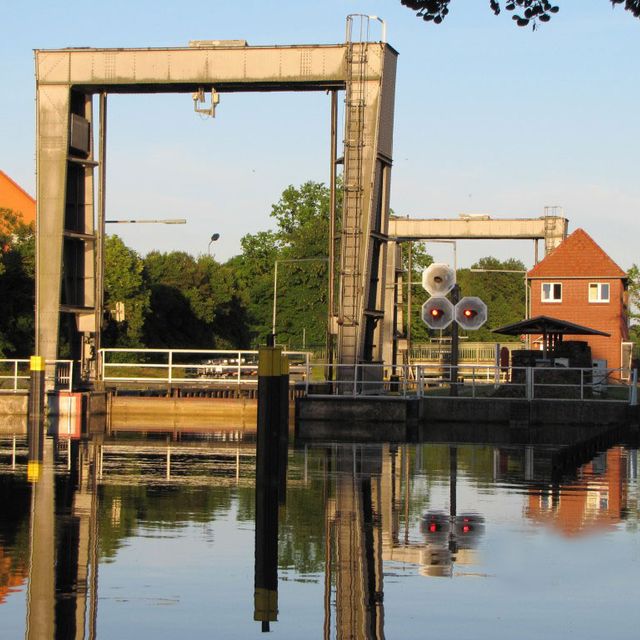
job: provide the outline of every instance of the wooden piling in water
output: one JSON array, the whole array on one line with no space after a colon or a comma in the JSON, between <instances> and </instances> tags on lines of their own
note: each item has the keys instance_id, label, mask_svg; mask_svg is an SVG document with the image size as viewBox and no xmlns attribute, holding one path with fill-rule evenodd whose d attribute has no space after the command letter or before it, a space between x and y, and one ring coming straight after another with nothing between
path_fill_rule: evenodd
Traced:
<instances>
[{"instance_id":1,"label":"wooden piling in water","mask_svg":"<svg viewBox=\"0 0 640 640\"><path fill-rule=\"evenodd\" d=\"M29 482L37 482L40 476L43 458L43 451L45 396L44 386L45 370L45 362L42 356L30 356L30 388L28 404L28 458L27 473Z\"/></svg>"}]
</instances>

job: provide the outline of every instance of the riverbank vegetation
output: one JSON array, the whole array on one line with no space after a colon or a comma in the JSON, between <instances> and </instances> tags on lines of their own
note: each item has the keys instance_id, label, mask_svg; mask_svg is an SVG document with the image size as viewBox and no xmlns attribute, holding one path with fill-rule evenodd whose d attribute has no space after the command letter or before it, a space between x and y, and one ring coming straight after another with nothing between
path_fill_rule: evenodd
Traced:
<instances>
[{"instance_id":1,"label":"riverbank vegetation","mask_svg":"<svg viewBox=\"0 0 640 640\"><path fill-rule=\"evenodd\" d=\"M105 309L103 346L128 348L141 347L199 349L251 348L264 343L273 325L274 275L278 264L275 322L278 342L292 349L307 349L320 352L325 348L328 304L328 249L330 194L326 185L309 181L297 187L289 185L271 209L274 228L243 236L240 254L221 264L208 254L195 256L182 251L163 252L153 251L143 257L116 235L107 236L105 247ZM20 216L4 208L0 213L0 298L3 302L3 312L0 316L0 357L25 357L33 353L34 317L35 229L23 223ZM469 333L468 339L475 342L495 342L491 329L525 318L525 265L518 259L501 260L486 256L470 267L457 270L462 296L479 296L488 304L489 320L479 331ZM444 337L429 330L420 319L420 310L428 295L420 286L422 270L432 262L427 243L403 244L403 335L410 334L413 345ZM640 274L635 264L630 270L630 307L633 321L637 323L640 297ZM638 324L631 330L636 343L640 344Z\"/></svg>"}]
</instances>

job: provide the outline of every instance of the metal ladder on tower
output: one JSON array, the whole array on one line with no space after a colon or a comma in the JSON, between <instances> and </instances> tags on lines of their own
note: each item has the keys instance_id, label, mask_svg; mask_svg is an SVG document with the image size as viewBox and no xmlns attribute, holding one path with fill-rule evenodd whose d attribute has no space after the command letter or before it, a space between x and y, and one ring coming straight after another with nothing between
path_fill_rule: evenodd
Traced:
<instances>
[{"instance_id":1,"label":"metal ladder on tower","mask_svg":"<svg viewBox=\"0 0 640 640\"><path fill-rule=\"evenodd\" d=\"M363 202L362 167L364 143L364 123L366 103L365 83L367 59L365 38L368 34L368 16L352 16L360 18L359 39L353 39L353 24L350 15L347 25L347 81L345 103L345 123L343 201L344 210L340 262L340 321L342 337L339 343L339 357L341 361L357 362L359 344L359 324L362 313L363 291L361 259Z\"/></svg>"}]
</instances>

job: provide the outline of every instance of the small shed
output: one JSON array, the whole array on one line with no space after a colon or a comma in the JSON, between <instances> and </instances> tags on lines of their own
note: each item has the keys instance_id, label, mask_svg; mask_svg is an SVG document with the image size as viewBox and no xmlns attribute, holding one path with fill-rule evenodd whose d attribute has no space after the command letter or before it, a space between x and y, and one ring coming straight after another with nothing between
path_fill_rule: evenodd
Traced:
<instances>
[{"instance_id":1,"label":"small shed","mask_svg":"<svg viewBox=\"0 0 640 640\"><path fill-rule=\"evenodd\" d=\"M559 344L563 342L564 336L571 335L596 335L610 337L609 333L573 323L568 321L541 315L504 326L493 330L494 333L505 335L538 335L542 336L543 351L543 358L547 359L547 354L552 353Z\"/></svg>"}]
</instances>

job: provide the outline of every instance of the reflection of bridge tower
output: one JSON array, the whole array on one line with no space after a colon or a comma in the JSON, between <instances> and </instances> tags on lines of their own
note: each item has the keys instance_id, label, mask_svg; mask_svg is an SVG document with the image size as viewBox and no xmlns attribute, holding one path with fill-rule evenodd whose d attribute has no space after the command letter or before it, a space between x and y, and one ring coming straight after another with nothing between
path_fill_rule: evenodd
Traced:
<instances>
[{"instance_id":1,"label":"reflection of bridge tower","mask_svg":"<svg viewBox=\"0 0 640 640\"><path fill-rule=\"evenodd\" d=\"M38 481L32 485L32 503L30 531L31 560L29 578L26 640L46 640L54 637L55 615L55 555L53 542L55 538L55 498L54 475L54 449L52 439L45 438L42 471Z\"/></svg>"},{"instance_id":2,"label":"reflection of bridge tower","mask_svg":"<svg viewBox=\"0 0 640 640\"><path fill-rule=\"evenodd\" d=\"M335 497L327 502L327 508L329 545L328 552L333 554L335 569L336 636L342 640L351 639L368 639L381 640L384 636L382 550L382 537L380 511L380 452L376 447L374 456L367 456L368 450L355 446L338 445L334 450L335 474ZM329 610L326 610L325 637L330 637Z\"/></svg>"},{"instance_id":3,"label":"reflection of bridge tower","mask_svg":"<svg viewBox=\"0 0 640 640\"><path fill-rule=\"evenodd\" d=\"M71 638L81 640L85 637L88 595L90 595L89 620L89 638L95 637L95 625L97 610L97 495L95 481L95 467L86 450L73 443L74 452L69 460L71 468L69 476L60 480L66 489L58 488L59 504L55 501L54 453L55 449L52 439L46 439L45 445L43 471L39 481L33 485L31 532L31 561L28 598L27 639ZM61 525L56 533L55 518L60 518Z\"/></svg>"}]
</instances>

